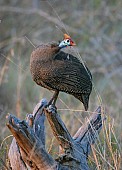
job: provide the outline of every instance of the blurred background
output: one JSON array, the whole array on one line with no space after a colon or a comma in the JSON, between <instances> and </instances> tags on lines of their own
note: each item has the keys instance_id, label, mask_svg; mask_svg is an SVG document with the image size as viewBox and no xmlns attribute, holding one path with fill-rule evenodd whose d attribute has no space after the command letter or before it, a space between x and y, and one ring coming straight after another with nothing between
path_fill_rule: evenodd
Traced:
<instances>
[{"instance_id":1,"label":"blurred background","mask_svg":"<svg viewBox=\"0 0 122 170\"><path fill-rule=\"evenodd\" d=\"M85 112L82 104L78 100L71 96L60 92L59 98L57 103L58 111L68 128L71 134L73 135L91 113L100 105L104 107L107 114L107 118L99 139L94 148L94 151L89 158L89 163L92 169L121 169L122 133L122 1L120 0L76 0L78 1L70 0L49 0L1 0L0 3L0 130L1 128L0 137L0 169L4 169L7 161L7 154L12 138L11 134L5 125L7 113L11 113L22 119L24 119L27 113L32 113L35 106L44 96L48 100L52 97L52 92L36 85L32 80L29 67L29 62L31 53L34 49L34 46L38 46L39 44L46 43L53 41L59 42L58 41L63 39L63 33L68 33L77 44L76 48L68 48L67 50L77 56L75 51L78 51L83 61L91 71L95 86L90 97L89 112ZM57 147L58 145L50 130L47 122L46 121L47 149L49 153L56 157L58 153Z\"/></svg>"}]
</instances>

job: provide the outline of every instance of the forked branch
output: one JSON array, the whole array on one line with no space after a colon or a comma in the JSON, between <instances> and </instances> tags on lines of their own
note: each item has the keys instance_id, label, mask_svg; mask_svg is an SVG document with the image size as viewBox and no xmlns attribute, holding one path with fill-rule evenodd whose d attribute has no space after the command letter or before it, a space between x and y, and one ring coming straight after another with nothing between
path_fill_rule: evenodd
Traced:
<instances>
[{"instance_id":1,"label":"forked branch","mask_svg":"<svg viewBox=\"0 0 122 170\"><path fill-rule=\"evenodd\" d=\"M35 108L32 114L27 115L26 121L22 121L12 115L8 115L8 121L7 125L10 130L15 138L14 139L11 145L9 152L10 166L11 164L12 169L16 169L13 167L22 167L26 169L29 167L32 169L51 170L57 170L55 169L64 170L68 170L72 169L73 170L88 170L89 168L87 161L88 155L90 153L91 147L90 147L95 141L99 133L102 126L102 122L105 116L101 114L101 106L88 118L87 122L82 125L74 136L74 137L71 136L65 125L57 112L56 108L52 105L47 108L46 107L47 102L44 98ZM63 150L63 154L59 154L59 156L55 161L50 154L48 154L45 148L45 124L44 126L45 118L45 114L47 118L52 130L54 135L59 143L59 144ZM15 164L14 160L18 160ZM12 154L16 152L16 154ZM22 168L17 168L20 169Z\"/></svg>"}]
</instances>

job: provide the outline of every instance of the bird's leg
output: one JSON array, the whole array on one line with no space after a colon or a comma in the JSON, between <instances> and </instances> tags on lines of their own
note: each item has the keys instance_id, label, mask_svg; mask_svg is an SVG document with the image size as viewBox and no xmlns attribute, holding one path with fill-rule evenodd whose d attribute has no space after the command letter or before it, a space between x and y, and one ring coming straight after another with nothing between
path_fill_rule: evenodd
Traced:
<instances>
[{"instance_id":1,"label":"bird's leg","mask_svg":"<svg viewBox=\"0 0 122 170\"><path fill-rule=\"evenodd\" d=\"M53 97L51 99L48 104L48 106L52 104L53 105L55 105L56 101L58 97L59 91L57 89L54 93Z\"/></svg>"},{"instance_id":2,"label":"bird's leg","mask_svg":"<svg viewBox=\"0 0 122 170\"><path fill-rule=\"evenodd\" d=\"M59 91L55 91L53 100L52 104L55 105L56 102L58 97Z\"/></svg>"}]
</instances>

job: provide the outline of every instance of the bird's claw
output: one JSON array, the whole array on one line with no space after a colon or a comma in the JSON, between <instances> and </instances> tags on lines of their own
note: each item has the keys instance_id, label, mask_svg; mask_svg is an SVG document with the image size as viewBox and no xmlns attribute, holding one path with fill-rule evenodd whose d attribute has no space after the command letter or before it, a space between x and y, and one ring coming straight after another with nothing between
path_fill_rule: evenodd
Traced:
<instances>
[{"instance_id":1,"label":"bird's claw","mask_svg":"<svg viewBox=\"0 0 122 170\"><path fill-rule=\"evenodd\" d=\"M56 113L57 109L55 105L50 105L46 107L46 110L50 113Z\"/></svg>"}]
</instances>

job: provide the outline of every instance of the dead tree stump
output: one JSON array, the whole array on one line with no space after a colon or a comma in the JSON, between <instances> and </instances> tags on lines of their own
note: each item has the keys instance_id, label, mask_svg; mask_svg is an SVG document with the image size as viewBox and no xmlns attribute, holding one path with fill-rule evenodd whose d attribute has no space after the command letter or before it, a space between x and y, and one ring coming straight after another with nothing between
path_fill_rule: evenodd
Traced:
<instances>
[{"instance_id":1,"label":"dead tree stump","mask_svg":"<svg viewBox=\"0 0 122 170\"><path fill-rule=\"evenodd\" d=\"M8 156L9 158L10 166L12 170L23 170L27 169L36 170L88 170L90 169L88 165L87 160L89 154L91 150L91 146L95 141L102 127L102 123L105 118L104 114L101 116L101 106L89 117L88 121L83 124L72 138L70 134L65 125L61 119L55 107L51 105L47 108L45 107L47 103L46 99L42 99L37 105L34 110L32 114L28 114L26 120L20 120L11 114L7 118L7 125L14 137L10 147ZM47 118L54 135L59 143L60 149L59 157L55 161L50 154L48 154L45 148L45 124L44 126L45 119L45 115Z\"/></svg>"}]
</instances>

